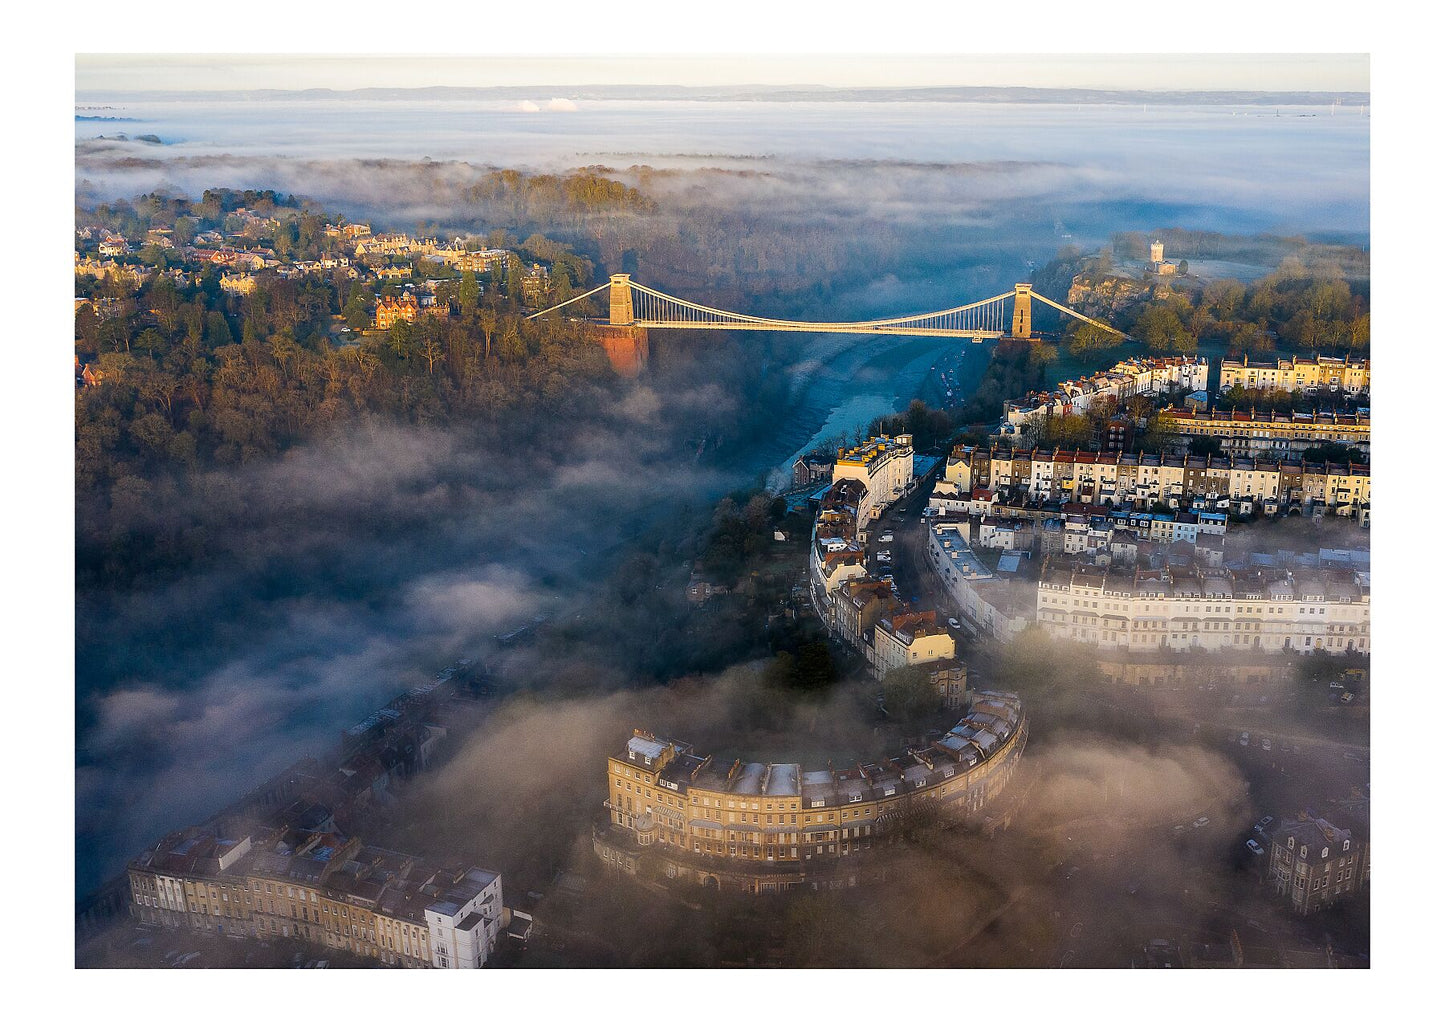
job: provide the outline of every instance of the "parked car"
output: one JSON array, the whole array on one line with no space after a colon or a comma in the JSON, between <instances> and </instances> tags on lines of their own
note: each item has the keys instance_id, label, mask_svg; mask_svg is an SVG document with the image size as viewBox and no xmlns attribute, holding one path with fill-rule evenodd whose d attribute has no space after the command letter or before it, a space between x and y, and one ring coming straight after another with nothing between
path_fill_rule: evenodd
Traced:
<instances>
[{"instance_id":1,"label":"parked car","mask_svg":"<svg viewBox=\"0 0 1445 1022\"><path fill-rule=\"evenodd\" d=\"M961 622L956 618L948 618L948 626L953 629L961 629Z\"/></svg>"},{"instance_id":2,"label":"parked car","mask_svg":"<svg viewBox=\"0 0 1445 1022\"><path fill-rule=\"evenodd\" d=\"M1245 846L1250 850L1251 853L1257 856L1263 855L1266 851L1258 842L1253 839L1248 839Z\"/></svg>"},{"instance_id":3,"label":"parked car","mask_svg":"<svg viewBox=\"0 0 1445 1022\"><path fill-rule=\"evenodd\" d=\"M1238 740L1240 745L1247 747L1250 743L1250 736L1249 732L1242 732Z\"/></svg>"},{"instance_id":4,"label":"parked car","mask_svg":"<svg viewBox=\"0 0 1445 1022\"><path fill-rule=\"evenodd\" d=\"M1197 829L1206 826L1210 821L1207 816L1201 816L1193 822L1193 827Z\"/></svg>"},{"instance_id":5,"label":"parked car","mask_svg":"<svg viewBox=\"0 0 1445 1022\"><path fill-rule=\"evenodd\" d=\"M1266 816L1261 819L1254 825L1253 830L1262 836L1264 836L1267 828L1274 822L1273 816Z\"/></svg>"},{"instance_id":6,"label":"parked car","mask_svg":"<svg viewBox=\"0 0 1445 1022\"><path fill-rule=\"evenodd\" d=\"M881 534L879 538L880 543L892 543L894 540L894 535L890 530Z\"/></svg>"},{"instance_id":7,"label":"parked car","mask_svg":"<svg viewBox=\"0 0 1445 1022\"><path fill-rule=\"evenodd\" d=\"M1272 746L1270 738L1266 738L1261 741L1261 746L1264 751L1271 751Z\"/></svg>"}]
</instances>

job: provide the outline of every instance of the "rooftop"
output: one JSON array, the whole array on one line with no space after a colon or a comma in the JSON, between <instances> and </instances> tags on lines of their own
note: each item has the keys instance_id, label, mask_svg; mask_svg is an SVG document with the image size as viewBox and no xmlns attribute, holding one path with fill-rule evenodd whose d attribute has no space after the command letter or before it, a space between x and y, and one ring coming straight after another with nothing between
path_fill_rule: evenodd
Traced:
<instances>
[{"instance_id":1,"label":"rooftop","mask_svg":"<svg viewBox=\"0 0 1445 1022\"><path fill-rule=\"evenodd\" d=\"M896 436L883 436L873 437L864 443L848 449L839 448L836 463L840 465L857 465L868 466L881 457L912 452L912 437L906 433Z\"/></svg>"},{"instance_id":2,"label":"rooftop","mask_svg":"<svg viewBox=\"0 0 1445 1022\"><path fill-rule=\"evenodd\" d=\"M679 791L697 789L748 797L802 797L805 808L845 805L855 801L875 800L896 794L900 780L922 780L926 786L940 782L962 765L965 769L986 760L1018 729L1023 718L1022 703L1016 695L988 691L976 692L971 711L940 739L878 763L861 763L849 768L804 770L800 764L744 762L722 765L710 758L687 753L677 756L662 769L659 776L665 785Z\"/></svg>"}]
</instances>

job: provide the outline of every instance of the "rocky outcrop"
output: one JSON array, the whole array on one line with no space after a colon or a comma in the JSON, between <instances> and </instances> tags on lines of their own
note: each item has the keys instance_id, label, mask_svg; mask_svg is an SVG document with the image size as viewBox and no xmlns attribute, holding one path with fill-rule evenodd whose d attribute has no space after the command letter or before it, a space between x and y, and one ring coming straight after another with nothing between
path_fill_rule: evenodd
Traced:
<instances>
[{"instance_id":1,"label":"rocky outcrop","mask_svg":"<svg viewBox=\"0 0 1445 1022\"><path fill-rule=\"evenodd\" d=\"M1104 319L1149 296L1150 285L1142 281L1120 277L1106 277L1096 280L1087 280L1081 275L1073 278L1065 304L1086 315Z\"/></svg>"}]
</instances>

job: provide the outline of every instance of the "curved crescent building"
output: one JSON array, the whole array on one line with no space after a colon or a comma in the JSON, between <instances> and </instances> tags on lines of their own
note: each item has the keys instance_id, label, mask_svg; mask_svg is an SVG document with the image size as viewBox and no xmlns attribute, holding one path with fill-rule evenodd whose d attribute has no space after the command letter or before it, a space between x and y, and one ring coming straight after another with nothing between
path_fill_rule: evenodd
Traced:
<instances>
[{"instance_id":1,"label":"curved crescent building","mask_svg":"<svg viewBox=\"0 0 1445 1022\"><path fill-rule=\"evenodd\" d=\"M867 859L866 852L918 812L936 810L955 820L976 816L1001 792L1017 765L1027 740L1028 723L1017 695L977 691L968 713L955 727L927 745L880 763L804 771L797 763L726 763L694 752L691 745L638 730L607 764L607 824L594 829L594 851L611 867L626 874L757 893L855 884Z\"/></svg>"}]
</instances>

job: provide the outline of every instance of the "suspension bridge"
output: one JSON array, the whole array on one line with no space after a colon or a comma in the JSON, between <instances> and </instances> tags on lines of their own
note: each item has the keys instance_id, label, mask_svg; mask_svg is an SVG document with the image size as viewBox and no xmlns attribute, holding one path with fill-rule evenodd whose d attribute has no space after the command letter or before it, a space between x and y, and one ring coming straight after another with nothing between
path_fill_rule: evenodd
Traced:
<instances>
[{"instance_id":1,"label":"suspension bridge","mask_svg":"<svg viewBox=\"0 0 1445 1022\"><path fill-rule=\"evenodd\" d=\"M1032 284L1017 283L1012 291L949 309L881 319L841 322L806 321L771 318L718 309L673 296L632 280L629 274L612 274L608 282L527 317L533 320L559 311L608 290L609 316L605 324L610 327L697 330L747 330L969 338L976 340L1032 336L1032 304L1037 301L1064 314L1120 336L1127 336L1105 323L1085 316L1032 290Z\"/></svg>"}]
</instances>

